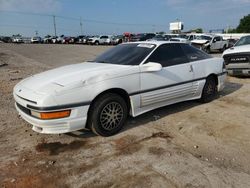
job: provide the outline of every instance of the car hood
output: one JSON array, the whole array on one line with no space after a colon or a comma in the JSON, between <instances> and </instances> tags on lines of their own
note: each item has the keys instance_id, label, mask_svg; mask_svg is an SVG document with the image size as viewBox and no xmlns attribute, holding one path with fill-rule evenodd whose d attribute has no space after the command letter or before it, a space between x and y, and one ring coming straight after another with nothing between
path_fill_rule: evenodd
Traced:
<instances>
[{"instance_id":1,"label":"car hood","mask_svg":"<svg viewBox=\"0 0 250 188\"><path fill-rule=\"evenodd\" d=\"M244 53L249 52L250 54L250 45L244 45L240 46L235 46L226 50L227 51L224 51L223 55L231 54L236 53Z\"/></svg>"},{"instance_id":2,"label":"car hood","mask_svg":"<svg viewBox=\"0 0 250 188\"><path fill-rule=\"evenodd\" d=\"M204 44L210 41L206 40L192 40L191 43L200 44Z\"/></svg>"},{"instance_id":3,"label":"car hood","mask_svg":"<svg viewBox=\"0 0 250 188\"><path fill-rule=\"evenodd\" d=\"M92 84L109 79L126 75L131 74L135 71L134 66L126 65L118 65L99 63L86 62L83 63L65 66L47 71L30 77L24 80L19 83L21 86L40 94L50 93L81 87Z\"/></svg>"}]
</instances>

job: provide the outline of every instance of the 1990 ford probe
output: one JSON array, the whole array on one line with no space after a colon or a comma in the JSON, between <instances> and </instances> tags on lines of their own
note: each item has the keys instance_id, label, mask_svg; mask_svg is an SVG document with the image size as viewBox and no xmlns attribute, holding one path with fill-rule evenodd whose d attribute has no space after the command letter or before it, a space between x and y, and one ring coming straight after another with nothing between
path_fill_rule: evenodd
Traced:
<instances>
[{"instance_id":1,"label":"1990 ford probe","mask_svg":"<svg viewBox=\"0 0 250 188\"><path fill-rule=\"evenodd\" d=\"M86 128L90 129L95 133L102 136L110 136L115 134L120 131L125 123L128 114L134 117L151 110L167 105L188 100L199 99L204 102L208 102L212 100L218 91L223 90L226 73L224 63L222 58L213 58L209 55L185 43L160 41L149 41L145 42L125 43L110 49L92 61L71 65L65 66L44 72L30 77L23 80L14 87L14 96L16 103L16 108L23 119L33 125L33 130L40 133L45 133L54 134L70 132Z\"/></svg>"}]
</instances>

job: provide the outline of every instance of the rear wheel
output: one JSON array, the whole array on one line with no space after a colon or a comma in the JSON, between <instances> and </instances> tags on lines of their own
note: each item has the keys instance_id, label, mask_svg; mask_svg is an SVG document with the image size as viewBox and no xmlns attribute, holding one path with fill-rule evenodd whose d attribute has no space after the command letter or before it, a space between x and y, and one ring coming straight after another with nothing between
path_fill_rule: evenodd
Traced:
<instances>
[{"instance_id":1,"label":"rear wheel","mask_svg":"<svg viewBox=\"0 0 250 188\"><path fill-rule=\"evenodd\" d=\"M200 100L202 101L200 102L206 103L212 101L215 97L217 93L217 87L215 78L211 77L208 77L206 80L206 82L203 89L202 95Z\"/></svg>"},{"instance_id":2,"label":"rear wheel","mask_svg":"<svg viewBox=\"0 0 250 188\"><path fill-rule=\"evenodd\" d=\"M108 137L106 136L111 136L117 133L121 130L125 123L128 115L128 108L126 103L122 97L116 94L110 93L108 93L103 95L98 98L97 99L91 107L90 110L88 122L88 126L90 127L92 131L98 135Z\"/></svg>"},{"instance_id":3,"label":"rear wheel","mask_svg":"<svg viewBox=\"0 0 250 188\"><path fill-rule=\"evenodd\" d=\"M95 41L94 45L95 43L95 45L99 45L99 41Z\"/></svg>"}]
</instances>

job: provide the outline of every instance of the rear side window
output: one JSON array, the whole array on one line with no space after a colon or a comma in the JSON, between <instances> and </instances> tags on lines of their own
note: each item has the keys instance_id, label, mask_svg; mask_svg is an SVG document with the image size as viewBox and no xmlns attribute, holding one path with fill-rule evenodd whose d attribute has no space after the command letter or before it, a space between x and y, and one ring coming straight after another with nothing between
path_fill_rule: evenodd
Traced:
<instances>
[{"instance_id":1,"label":"rear side window","mask_svg":"<svg viewBox=\"0 0 250 188\"><path fill-rule=\"evenodd\" d=\"M176 65L186 63L188 62L188 60L184 53L179 44L171 43L173 44L164 44L158 47L148 59L147 62L155 62L159 63L164 67Z\"/></svg>"},{"instance_id":2,"label":"rear side window","mask_svg":"<svg viewBox=\"0 0 250 188\"><path fill-rule=\"evenodd\" d=\"M109 37L107 36L102 36L99 38L103 39L107 39Z\"/></svg>"},{"instance_id":3,"label":"rear side window","mask_svg":"<svg viewBox=\"0 0 250 188\"><path fill-rule=\"evenodd\" d=\"M213 57L208 54L194 47L187 44L181 44L180 43L181 47L186 55L188 59L188 60L192 62L193 61L201 60L211 58Z\"/></svg>"}]
</instances>

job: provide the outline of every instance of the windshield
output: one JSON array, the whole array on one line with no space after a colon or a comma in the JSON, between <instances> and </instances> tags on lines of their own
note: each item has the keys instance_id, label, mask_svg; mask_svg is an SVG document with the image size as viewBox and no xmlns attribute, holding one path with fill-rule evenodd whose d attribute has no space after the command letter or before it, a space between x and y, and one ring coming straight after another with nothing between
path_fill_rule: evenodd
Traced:
<instances>
[{"instance_id":1,"label":"windshield","mask_svg":"<svg viewBox=\"0 0 250 188\"><path fill-rule=\"evenodd\" d=\"M146 57L155 47L156 46L152 44L140 43L131 43L129 44L122 44L110 49L99 56L94 60L94 62L103 63L113 64L128 65L139 65Z\"/></svg>"},{"instance_id":2,"label":"windshield","mask_svg":"<svg viewBox=\"0 0 250 188\"><path fill-rule=\"evenodd\" d=\"M213 37L202 35L198 36L196 36L196 39L199 40L211 40L212 38Z\"/></svg>"},{"instance_id":3,"label":"windshield","mask_svg":"<svg viewBox=\"0 0 250 188\"><path fill-rule=\"evenodd\" d=\"M250 36L244 36L246 37L241 37L239 41L234 45L236 46L246 45L250 44Z\"/></svg>"}]
</instances>

